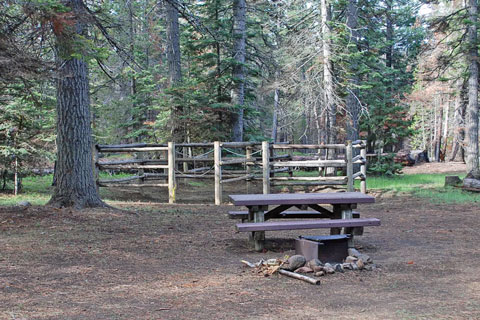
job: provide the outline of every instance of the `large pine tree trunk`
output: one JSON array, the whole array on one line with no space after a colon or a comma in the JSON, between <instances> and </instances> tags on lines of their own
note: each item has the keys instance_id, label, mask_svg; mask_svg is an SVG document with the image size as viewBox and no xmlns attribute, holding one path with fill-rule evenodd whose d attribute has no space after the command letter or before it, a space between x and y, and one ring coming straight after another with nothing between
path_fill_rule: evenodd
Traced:
<instances>
[{"instance_id":1,"label":"large pine tree trunk","mask_svg":"<svg viewBox=\"0 0 480 320\"><path fill-rule=\"evenodd\" d=\"M277 82L278 80L278 72L276 72L275 75L275 82L274 97L273 114L272 125L272 129L271 138L274 143L277 141L278 119L279 105L279 90Z\"/></svg>"},{"instance_id":2,"label":"large pine tree trunk","mask_svg":"<svg viewBox=\"0 0 480 320\"><path fill-rule=\"evenodd\" d=\"M466 107L465 100L465 91L464 89L465 83L463 79L458 79L456 86L456 94L454 105L454 135L452 152L449 161L465 162L464 151L464 147L463 147L465 136L465 111Z\"/></svg>"},{"instance_id":3,"label":"large pine tree trunk","mask_svg":"<svg viewBox=\"0 0 480 320\"><path fill-rule=\"evenodd\" d=\"M233 58L235 63L233 67L233 74L234 86L232 90L232 104L234 107L233 124L233 141L242 141L243 139L244 116L245 76L245 67L244 69L246 50L246 0L233 0Z\"/></svg>"},{"instance_id":4,"label":"large pine tree trunk","mask_svg":"<svg viewBox=\"0 0 480 320\"><path fill-rule=\"evenodd\" d=\"M128 9L129 39L130 45L129 43L131 57L135 57L135 37L134 14L132 4L132 0L127 0L126 3ZM135 118L135 124L131 128L131 132L136 131L140 128L142 122L137 118L141 115L135 113L135 106L133 101L130 107L131 117L132 123ZM130 93L131 97L133 97L132 101L136 100L137 88L137 83L135 75L133 75L130 80ZM141 136L132 136L129 142L131 143L140 142L142 138Z\"/></svg>"},{"instance_id":5,"label":"large pine tree trunk","mask_svg":"<svg viewBox=\"0 0 480 320\"><path fill-rule=\"evenodd\" d=\"M466 157L467 171L470 177L480 179L479 159L478 128L479 130L478 95L478 78L479 74L478 67L477 29L478 6L477 0L468 0L468 8L470 24L468 27L468 38L469 46L468 57L469 69L468 92L468 102L465 119L466 121Z\"/></svg>"},{"instance_id":6,"label":"large pine tree trunk","mask_svg":"<svg viewBox=\"0 0 480 320\"><path fill-rule=\"evenodd\" d=\"M330 6L329 0L321 0L321 11L322 33L323 59L324 64L323 67L324 105L326 109L326 133L327 135L326 140L328 144L335 144L337 132L336 127L336 116L337 110L334 99L333 74L333 70L331 58L331 33L329 23L331 19ZM335 149L327 149L327 159L335 159ZM336 169L329 166L326 170L327 175L335 175Z\"/></svg>"},{"instance_id":7,"label":"large pine tree trunk","mask_svg":"<svg viewBox=\"0 0 480 320\"><path fill-rule=\"evenodd\" d=\"M352 76L349 80L349 89L346 101L347 117L347 139L353 141L358 140L359 136L359 120L361 109L361 105L358 99L359 91L357 87L359 82L358 76L356 74L358 67L355 60L351 62ZM357 26L358 24L358 11L357 0L349 0L347 7L347 26L350 32L350 42L356 46L349 51L357 52L358 48L356 47L359 37ZM358 153L358 149L353 149Z\"/></svg>"},{"instance_id":8,"label":"large pine tree trunk","mask_svg":"<svg viewBox=\"0 0 480 320\"><path fill-rule=\"evenodd\" d=\"M181 63L180 38L178 15L178 11L169 1L165 1L166 17L167 52L167 56L169 80L170 87L178 86L182 81ZM182 106L174 101L171 119L172 127L172 139L176 142L182 142L186 139L182 125L181 119L183 112Z\"/></svg>"},{"instance_id":9,"label":"large pine tree trunk","mask_svg":"<svg viewBox=\"0 0 480 320\"><path fill-rule=\"evenodd\" d=\"M324 66L323 70L324 102L327 112L327 136L328 143L332 144L336 143L336 106L334 100L333 77L331 57L331 32L328 24L331 18L330 13L330 4L328 0L321 0L321 6L322 34L323 56Z\"/></svg>"},{"instance_id":10,"label":"large pine tree trunk","mask_svg":"<svg viewBox=\"0 0 480 320\"><path fill-rule=\"evenodd\" d=\"M93 141L92 137L87 62L81 59L72 58L72 53L79 53L74 47L78 44L76 36L86 34L86 26L82 19L82 14L84 10L84 6L81 0L71 0L64 3L71 9L72 18L75 22L73 26L66 26L55 30L58 57L57 95L57 170L56 174L57 182L51 199L48 204L60 207L73 207L77 208L105 206L98 194L94 178L92 151Z\"/></svg>"}]
</instances>

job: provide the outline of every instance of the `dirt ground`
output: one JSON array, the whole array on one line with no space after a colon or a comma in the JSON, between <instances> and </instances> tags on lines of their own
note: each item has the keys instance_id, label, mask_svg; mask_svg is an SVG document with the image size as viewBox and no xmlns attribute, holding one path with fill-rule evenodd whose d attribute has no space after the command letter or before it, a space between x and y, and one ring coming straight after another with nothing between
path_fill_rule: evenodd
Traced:
<instances>
[{"instance_id":1,"label":"dirt ground","mask_svg":"<svg viewBox=\"0 0 480 320\"><path fill-rule=\"evenodd\" d=\"M243 259L254 262L264 258L279 258L294 254L293 239L299 236L324 233L310 230L267 233L267 253L255 253L248 247L246 233L235 233L234 222L225 215L234 207L227 205L189 204L169 205L151 202L139 193L128 193L129 198L139 202L116 202L116 206L138 211L138 215L108 210L62 210L45 207L0 207L0 319L480 319L480 250L477 246L480 206L435 204L428 200L410 197L378 198L375 204L358 206L363 217L379 217L383 226L366 228L363 236L355 238L359 250L370 255L380 267L373 271L349 271L321 278L321 286L316 286L282 276L264 277L254 274L239 262ZM200 196L211 195L206 187L203 193L193 190ZM236 191L231 187L225 194Z\"/></svg>"},{"instance_id":2,"label":"dirt ground","mask_svg":"<svg viewBox=\"0 0 480 320\"><path fill-rule=\"evenodd\" d=\"M431 162L429 163L423 163L419 164L409 167L404 167L401 171L405 174L430 173L443 173L458 172L462 174L466 172L466 164L461 162L449 162L445 163Z\"/></svg>"}]
</instances>

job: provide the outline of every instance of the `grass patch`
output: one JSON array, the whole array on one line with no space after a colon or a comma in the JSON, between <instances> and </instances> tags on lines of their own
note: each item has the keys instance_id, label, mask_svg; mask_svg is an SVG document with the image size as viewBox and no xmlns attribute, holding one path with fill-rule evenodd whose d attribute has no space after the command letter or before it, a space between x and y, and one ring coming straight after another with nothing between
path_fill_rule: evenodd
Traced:
<instances>
[{"instance_id":1,"label":"grass patch","mask_svg":"<svg viewBox=\"0 0 480 320\"><path fill-rule=\"evenodd\" d=\"M405 193L409 193L415 196L428 199L435 203L480 203L480 193L475 193L452 187L444 188L445 176L452 174L445 173L443 174L418 174L402 175L390 177L381 176L367 177L367 189L373 189ZM358 189L360 182L356 181L355 185ZM464 179L463 175L459 178Z\"/></svg>"},{"instance_id":2,"label":"grass patch","mask_svg":"<svg viewBox=\"0 0 480 320\"><path fill-rule=\"evenodd\" d=\"M445 188L444 183L446 174L420 174L400 175L391 177L379 176L369 176L367 179L367 189L372 190L378 190L391 191L397 193L408 193L423 198L429 199L433 202L440 203L480 203L480 193L467 192L457 188ZM27 201L35 205L43 205L47 203L53 190L52 183L53 175L47 175L43 176L35 176L25 177L22 181L22 192L16 197L10 192L6 192L0 193L0 205L6 206L15 205L19 202L23 201ZM111 175L107 173L103 172L99 174L101 179L108 179L123 178L135 175L123 173ZM100 192L102 199L110 201L115 198L113 192L101 187ZM304 177L318 176L318 170L312 171L296 171L293 176ZM188 185L194 187L206 187L205 181L187 180ZM356 180L354 184L358 190L360 186L360 181ZM8 190L14 189L11 183L7 185ZM282 173L277 176L287 176L287 173Z\"/></svg>"},{"instance_id":3,"label":"grass patch","mask_svg":"<svg viewBox=\"0 0 480 320\"><path fill-rule=\"evenodd\" d=\"M458 188L451 187L443 188L428 189L424 189L416 190L413 194L416 196L429 199L435 203L449 203L453 204L458 203L480 203L480 193L476 193L462 190Z\"/></svg>"},{"instance_id":4,"label":"grass patch","mask_svg":"<svg viewBox=\"0 0 480 320\"><path fill-rule=\"evenodd\" d=\"M44 176L35 176L27 177L22 179L22 190L18 196L14 196L12 191L9 191L13 189L13 183L6 184L8 190L3 193L0 193L0 205L7 206L15 205L19 202L23 201L27 201L34 205L43 205L47 203L50 198L51 193L53 189L51 185L53 175L46 175Z\"/></svg>"},{"instance_id":5,"label":"grass patch","mask_svg":"<svg viewBox=\"0 0 480 320\"><path fill-rule=\"evenodd\" d=\"M196 187L205 187L207 184L201 181L187 181L187 183L189 186Z\"/></svg>"},{"instance_id":6,"label":"grass patch","mask_svg":"<svg viewBox=\"0 0 480 320\"><path fill-rule=\"evenodd\" d=\"M0 192L0 206L9 206L16 205L18 202L27 201L34 205L45 205L50 198L53 191L53 186L51 186L53 179L53 174L40 176L29 176L22 179L22 189L19 195L15 196L13 194L13 183L11 182L7 183L5 192ZM129 174L123 173L112 175L101 171L100 176L101 179L110 179L130 177L135 174ZM109 200L111 196L110 192L101 189L100 191L102 199Z\"/></svg>"},{"instance_id":7,"label":"grass patch","mask_svg":"<svg viewBox=\"0 0 480 320\"><path fill-rule=\"evenodd\" d=\"M370 189L390 190L400 192L411 192L418 191L419 187L421 189L443 188L445 179L445 176L450 174L412 174L408 175L400 175L391 177L383 176L367 176L367 188ZM355 181L355 185L358 189L360 185L360 181Z\"/></svg>"},{"instance_id":8,"label":"grass patch","mask_svg":"<svg viewBox=\"0 0 480 320\"><path fill-rule=\"evenodd\" d=\"M0 193L0 206L11 206L15 205L20 202L24 201L28 201L33 205L45 205L50 198L50 194L40 193L35 193L32 192L20 194L17 196L12 195L14 194Z\"/></svg>"}]
</instances>

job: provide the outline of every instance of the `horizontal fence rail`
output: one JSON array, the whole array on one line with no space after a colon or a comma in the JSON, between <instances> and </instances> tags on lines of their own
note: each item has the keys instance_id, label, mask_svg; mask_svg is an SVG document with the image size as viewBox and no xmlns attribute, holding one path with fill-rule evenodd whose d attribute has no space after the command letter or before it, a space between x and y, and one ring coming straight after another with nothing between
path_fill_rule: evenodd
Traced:
<instances>
[{"instance_id":1,"label":"horizontal fence rail","mask_svg":"<svg viewBox=\"0 0 480 320\"><path fill-rule=\"evenodd\" d=\"M146 143L103 145L95 145L95 169L98 187L134 187L138 188L155 187L168 187L169 203L176 203L176 178L214 180L214 192L215 204L221 204L224 184L242 181L246 182L247 193L251 193L253 181L262 181L263 193L270 193L271 186L296 186L345 187L347 191L354 191L354 180L360 180L360 191L366 194L366 171L367 157L365 140L348 141L344 144L300 144L257 142L230 142L182 143L150 144ZM99 179L99 170L135 174L131 176L113 179ZM116 160L100 160L99 154L134 154L136 158ZM294 172L302 170L318 170L318 176L294 176ZM303 155L293 155L294 151Z\"/></svg>"}]
</instances>

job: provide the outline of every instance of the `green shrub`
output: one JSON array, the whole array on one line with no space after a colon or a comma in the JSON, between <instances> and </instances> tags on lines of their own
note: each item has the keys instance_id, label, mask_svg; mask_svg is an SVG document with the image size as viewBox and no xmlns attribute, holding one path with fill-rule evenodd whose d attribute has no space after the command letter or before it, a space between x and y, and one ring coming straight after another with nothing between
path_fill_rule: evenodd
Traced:
<instances>
[{"instance_id":1,"label":"green shrub","mask_svg":"<svg viewBox=\"0 0 480 320\"><path fill-rule=\"evenodd\" d=\"M367 175L380 176L392 176L403 173L402 172L403 165L394 162L394 154L389 154L391 155L377 157L376 159L370 162L367 167Z\"/></svg>"}]
</instances>

